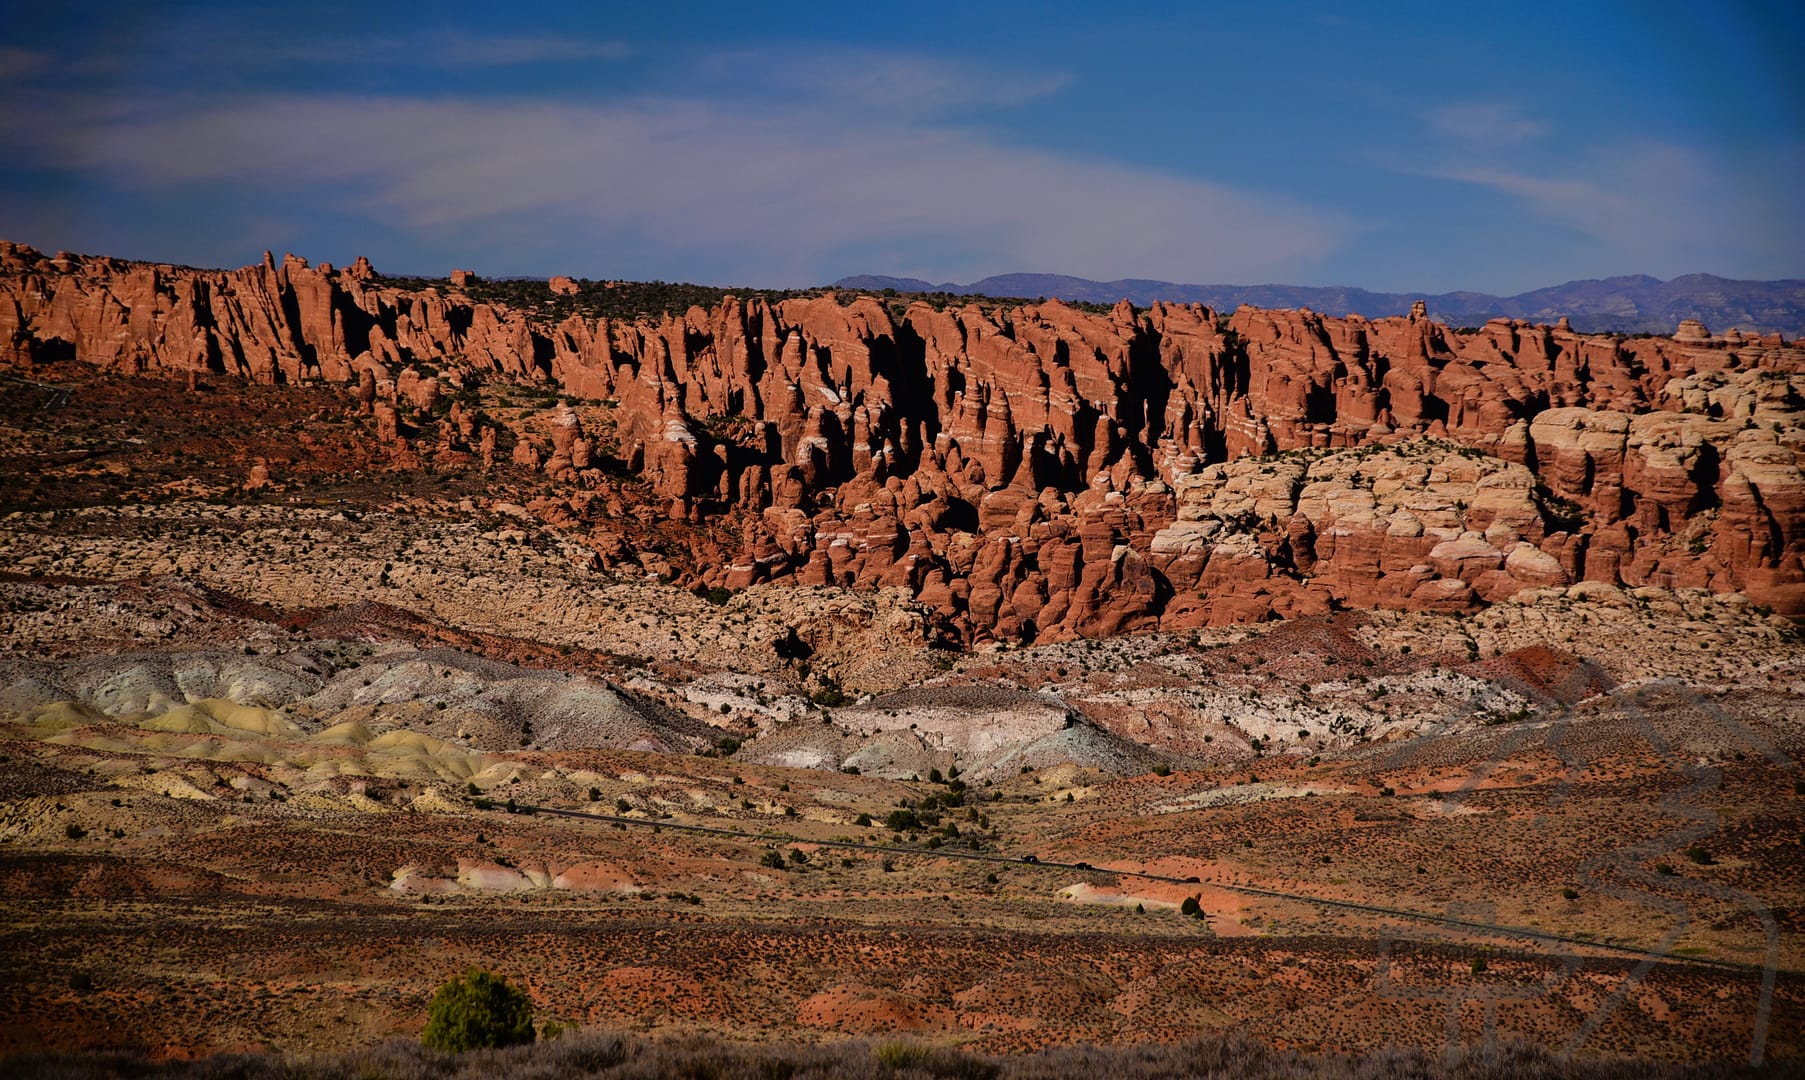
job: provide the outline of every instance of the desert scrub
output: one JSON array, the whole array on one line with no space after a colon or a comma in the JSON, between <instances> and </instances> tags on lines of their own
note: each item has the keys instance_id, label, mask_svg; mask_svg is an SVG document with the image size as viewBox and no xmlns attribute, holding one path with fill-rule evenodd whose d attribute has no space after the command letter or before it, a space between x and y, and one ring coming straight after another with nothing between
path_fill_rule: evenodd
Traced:
<instances>
[{"instance_id":1,"label":"desert scrub","mask_svg":"<svg viewBox=\"0 0 1805 1080\"><path fill-rule=\"evenodd\" d=\"M1691 1066L1642 1058L1557 1058L1552 1051L1519 1043L1466 1048L1447 1056L1435 1051L1391 1049L1346 1056L1317 1056L1266 1047L1245 1037L1208 1037L1174 1045L1070 1046L1014 1056L997 1057L895 1041L844 1041L818 1045L739 1043L700 1033L655 1040L580 1030L534 1044L455 1055L437 1053L410 1042L395 1041L362 1050L312 1057L246 1053L153 1064L129 1054L25 1055L7 1058L8 1074L34 1080L125 1080L153 1076L161 1080L350 1080L377 1076L409 1080L466 1080L473 1077L560 1077L623 1080L705 1076L718 1080L934 1078L938 1080L1049 1080L1056 1077L1107 1077L1111 1080L1172 1080L1183 1077L1245 1077L1254 1080L1349 1080L1368 1077L1410 1076L1419 1080L1514 1080L1521 1077L1563 1077L1578 1080L1674 1080L1729 1075L1729 1068ZM1734 1076L1789 1075L1785 1064L1737 1071Z\"/></svg>"},{"instance_id":2,"label":"desert scrub","mask_svg":"<svg viewBox=\"0 0 1805 1080\"><path fill-rule=\"evenodd\" d=\"M875 1060L883 1067L894 1070L913 1069L923 1064L928 1058L927 1048L915 1044L900 1042L884 1042L876 1046L873 1052Z\"/></svg>"}]
</instances>

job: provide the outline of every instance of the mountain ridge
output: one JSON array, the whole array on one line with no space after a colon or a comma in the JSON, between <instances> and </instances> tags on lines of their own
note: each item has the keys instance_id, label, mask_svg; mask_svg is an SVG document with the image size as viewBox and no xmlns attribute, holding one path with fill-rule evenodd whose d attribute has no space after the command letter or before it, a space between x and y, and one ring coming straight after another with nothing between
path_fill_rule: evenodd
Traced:
<instances>
[{"instance_id":1,"label":"mountain ridge","mask_svg":"<svg viewBox=\"0 0 1805 1080\"><path fill-rule=\"evenodd\" d=\"M1224 311L1244 305L1266 308L1308 308L1332 317L1358 313L1372 318L1407 314L1415 300L1425 300L1430 317L1453 326L1476 326L1494 317L1553 323L1566 316L1576 330L1593 333L1671 333L1682 320L1697 319L1716 331L1734 327L1750 333L1781 333L1792 339L1805 333L1805 279L1743 280L1691 273L1665 281L1645 274L1571 281L1506 297L1464 290L1439 293L1383 292L1348 286L1327 286L1186 284L1135 278L1101 281L1060 274L1014 273L987 277L968 284L934 283L918 278L863 274L840 278L835 287L879 291L890 287L902 292L941 292L999 297L1046 297L1107 304L1126 299L1140 306L1158 301L1200 303Z\"/></svg>"}]
</instances>

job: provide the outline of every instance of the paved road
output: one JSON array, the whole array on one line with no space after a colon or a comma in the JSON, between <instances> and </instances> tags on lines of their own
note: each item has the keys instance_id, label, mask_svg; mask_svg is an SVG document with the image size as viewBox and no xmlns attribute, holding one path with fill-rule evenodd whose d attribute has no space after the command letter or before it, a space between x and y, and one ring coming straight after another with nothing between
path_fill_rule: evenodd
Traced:
<instances>
[{"instance_id":1,"label":"paved road","mask_svg":"<svg viewBox=\"0 0 1805 1080\"><path fill-rule=\"evenodd\" d=\"M641 827L676 830L768 844L809 844L817 847L847 849L929 859L953 859L1013 866L1102 873L1175 884L1201 884L1198 878L1182 878L1097 866L1083 862L1068 862L982 853L806 838L785 834L752 833L740 830L586 812L544 806L517 804L518 811ZM1529 928L1482 923L1429 913L1233 884L1210 883L1209 887L1251 896L1299 902L1319 907L1386 916L1490 935L1516 937L1592 950L1602 950L1674 963L1681 963L1749 973L1762 973L1763 965L1681 955L1554 934Z\"/></svg>"}]
</instances>

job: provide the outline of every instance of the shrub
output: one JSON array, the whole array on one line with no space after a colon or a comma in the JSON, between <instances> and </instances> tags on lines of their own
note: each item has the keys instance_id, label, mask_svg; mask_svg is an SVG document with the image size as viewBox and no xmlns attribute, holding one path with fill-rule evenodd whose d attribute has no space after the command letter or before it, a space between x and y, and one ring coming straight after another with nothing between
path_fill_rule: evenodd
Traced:
<instances>
[{"instance_id":1,"label":"shrub","mask_svg":"<svg viewBox=\"0 0 1805 1080\"><path fill-rule=\"evenodd\" d=\"M73 840L78 840L82 838L86 835L86 831L82 826L72 823L65 826L65 834L68 839Z\"/></svg>"},{"instance_id":2,"label":"shrub","mask_svg":"<svg viewBox=\"0 0 1805 1080\"><path fill-rule=\"evenodd\" d=\"M1699 865L1711 865L1714 860L1709 851L1700 845L1694 844L1686 849L1684 853L1688 860Z\"/></svg>"},{"instance_id":3,"label":"shrub","mask_svg":"<svg viewBox=\"0 0 1805 1080\"><path fill-rule=\"evenodd\" d=\"M886 827L893 831L900 832L917 830L921 828L921 823L919 817L914 811L901 809L891 811L886 818Z\"/></svg>"},{"instance_id":4,"label":"shrub","mask_svg":"<svg viewBox=\"0 0 1805 1080\"><path fill-rule=\"evenodd\" d=\"M1563 898L1570 901L1578 899L1579 895L1578 891L1571 887L1564 887L1561 892Z\"/></svg>"},{"instance_id":5,"label":"shrub","mask_svg":"<svg viewBox=\"0 0 1805 1080\"><path fill-rule=\"evenodd\" d=\"M826 676L821 676L818 681L821 685L821 689L809 695L814 704L821 707L828 708L837 707L848 704L851 700L836 681Z\"/></svg>"},{"instance_id":6,"label":"shrub","mask_svg":"<svg viewBox=\"0 0 1805 1080\"><path fill-rule=\"evenodd\" d=\"M464 976L452 978L440 986L429 1005L429 1017L421 1042L430 1049L455 1053L477 1048L510 1046L534 1041L533 1014L531 1002L525 993L494 973L473 968Z\"/></svg>"},{"instance_id":7,"label":"shrub","mask_svg":"<svg viewBox=\"0 0 1805 1080\"><path fill-rule=\"evenodd\" d=\"M1169 776L1171 771L1169 766L1163 763L1153 765L1152 770L1153 775L1162 777Z\"/></svg>"},{"instance_id":8,"label":"shrub","mask_svg":"<svg viewBox=\"0 0 1805 1080\"><path fill-rule=\"evenodd\" d=\"M1180 907L1181 914L1196 917L1200 915L1202 910L1197 897L1192 896L1185 898Z\"/></svg>"}]
</instances>

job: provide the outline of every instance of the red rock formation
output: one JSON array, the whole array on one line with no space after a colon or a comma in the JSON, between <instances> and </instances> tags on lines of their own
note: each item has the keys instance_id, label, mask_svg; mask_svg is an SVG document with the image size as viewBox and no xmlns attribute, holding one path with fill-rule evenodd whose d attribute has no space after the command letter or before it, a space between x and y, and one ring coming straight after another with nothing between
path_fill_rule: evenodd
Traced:
<instances>
[{"instance_id":1,"label":"red rock formation","mask_svg":"<svg viewBox=\"0 0 1805 1080\"><path fill-rule=\"evenodd\" d=\"M693 579L735 586L768 579L906 589L965 639L1104 633L1278 616L1340 604L1459 609L1581 580L1739 590L1791 614L1805 615L1804 353L1774 337L1711 336L1699 326L1671 339L1620 340L1502 319L1459 333L1416 315L1372 320L1245 308L1227 316L1183 304L1091 314L1054 302L1011 309L909 307L898 316L872 297L738 301L630 322L572 316L551 326L508 308L389 287L364 263L339 272L291 257L225 273L40 253L0 244L0 358L18 364L63 356L131 372L214 372L271 383L356 380L361 401L389 396L431 425L443 377L553 381L570 397L611 404L611 454L650 484L657 510L729 539L730 558L696 558ZM572 487L594 484L598 449L574 411L560 410L545 445L522 432L511 460ZM494 430L464 430L461 412L447 421L442 447L496 457ZM408 445L395 409L374 404L384 442Z\"/></svg>"}]
</instances>

